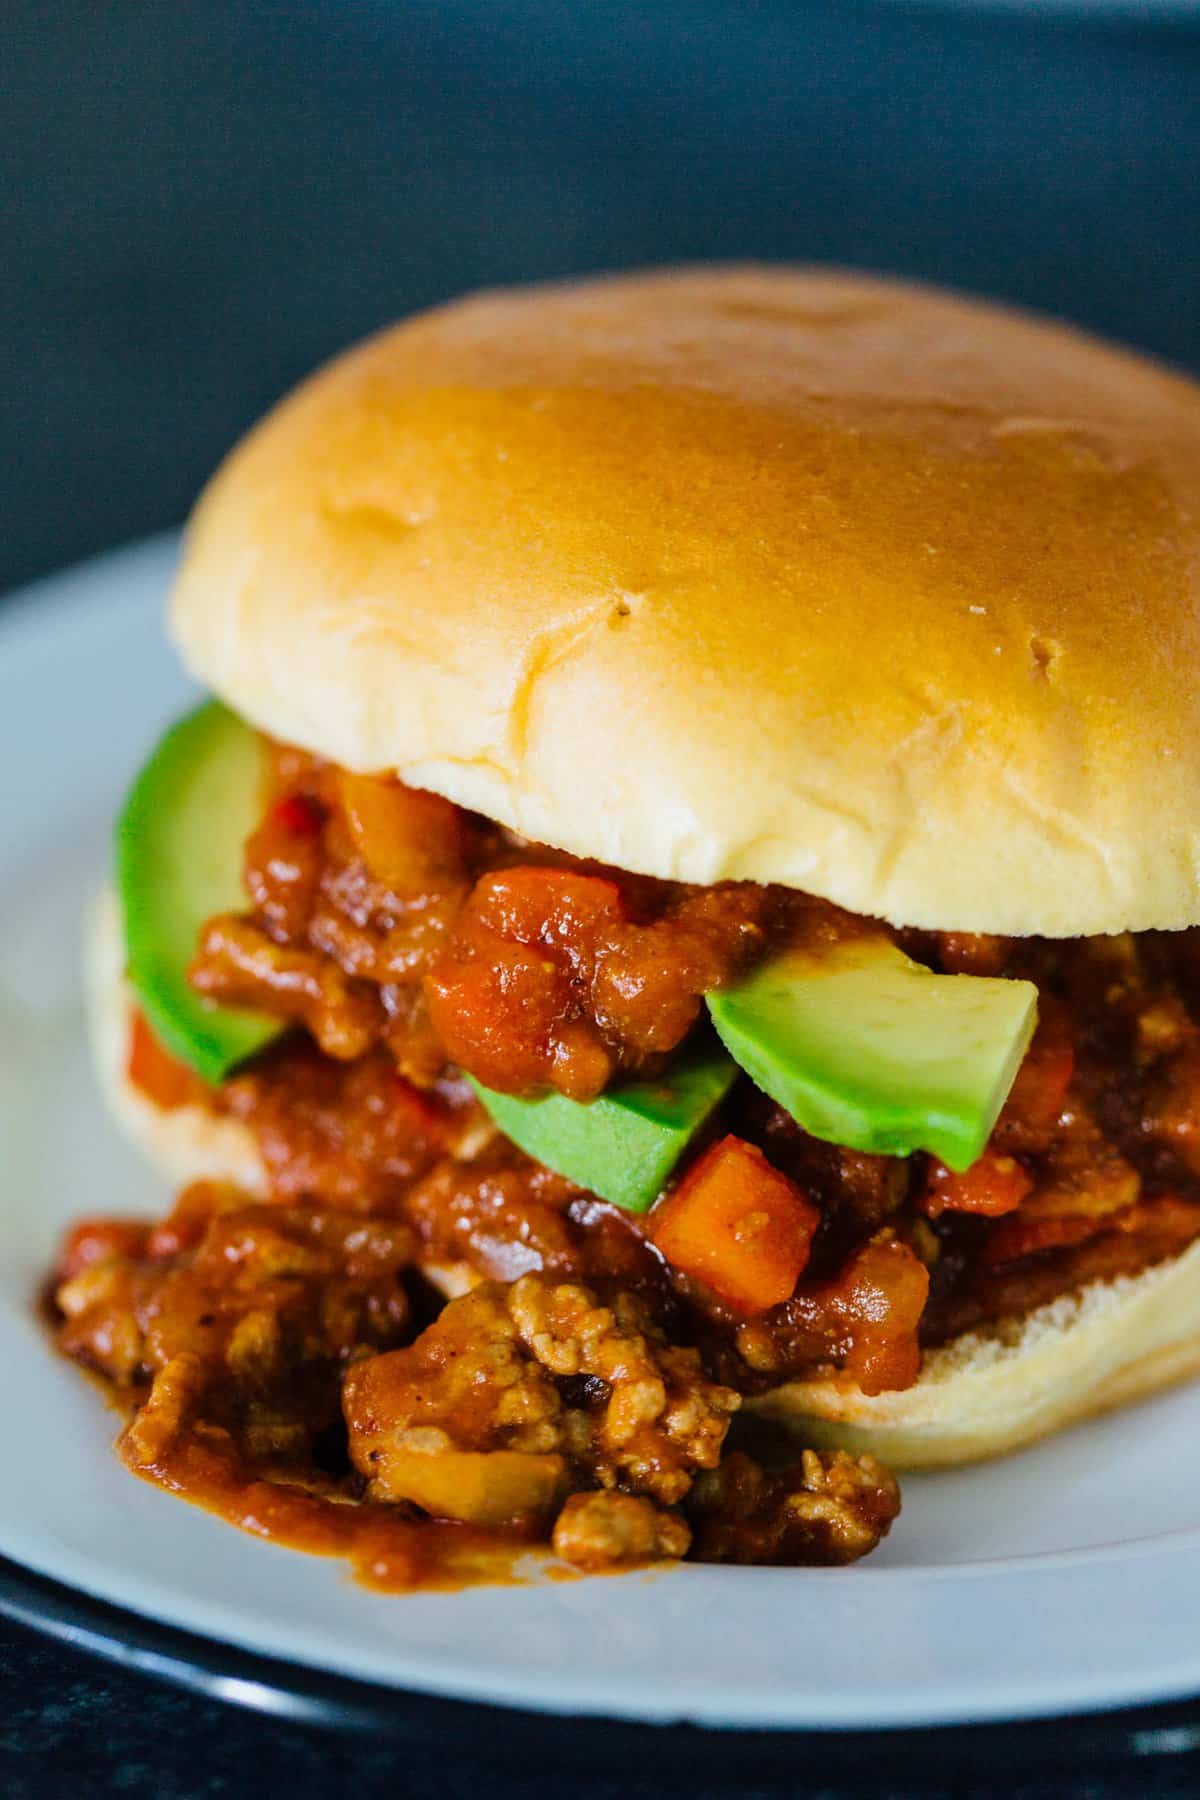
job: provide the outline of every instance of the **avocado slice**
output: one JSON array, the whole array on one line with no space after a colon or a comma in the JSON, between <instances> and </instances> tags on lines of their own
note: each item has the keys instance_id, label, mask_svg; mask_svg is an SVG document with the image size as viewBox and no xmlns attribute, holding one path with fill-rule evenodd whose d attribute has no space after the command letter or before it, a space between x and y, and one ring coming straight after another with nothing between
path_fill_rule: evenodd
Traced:
<instances>
[{"instance_id":1,"label":"avocado slice","mask_svg":"<svg viewBox=\"0 0 1200 1800\"><path fill-rule=\"evenodd\" d=\"M737 1073L733 1061L712 1044L684 1053L659 1079L616 1087L586 1104L556 1093L533 1099L522 1099L492 1091L470 1077L472 1088L501 1131L528 1155L611 1203L635 1214L645 1212L655 1200L687 1144L729 1090Z\"/></svg>"},{"instance_id":2,"label":"avocado slice","mask_svg":"<svg viewBox=\"0 0 1200 1800\"><path fill-rule=\"evenodd\" d=\"M742 984L706 997L713 1024L726 1047L750 1078L815 1137L867 1152L901 1155L925 1149L955 1170L966 1169L981 1153L1022 1061L1036 1023L1037 989L1027 981L935 974L914 962L882 934L852 940L818 956L790 951L762 966Z\"/></svg>"},{"instance_id":3,"label":"avocado slice","mask_svg":"<svg viewBox=\"0 0 1200 1800\"><path fill-rule=\"evenodd\" d=\"M264 765L260 740L252 730L219 702L207 701L168 730L137 777L118 820L116 835L117 884L124 920L128 978L148 1022L163 1044L210 1083L217 1084L236 1066L280 1036L287 1026L277 1018L247 1010L213 1006L193 991L186 976L203 924L217 913L243 908L242 861L245 841L259 821L264 794Z\"/></svg>"}]
</instances>

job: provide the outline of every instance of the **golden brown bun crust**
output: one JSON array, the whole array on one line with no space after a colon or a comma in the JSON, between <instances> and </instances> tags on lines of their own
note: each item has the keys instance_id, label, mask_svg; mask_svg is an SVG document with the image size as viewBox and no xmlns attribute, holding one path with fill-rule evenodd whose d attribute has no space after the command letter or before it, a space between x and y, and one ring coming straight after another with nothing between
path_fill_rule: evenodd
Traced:
<instances>
[{"instance_id":1,"label":"golden brown bun crust","mask_svg":"<svg viewBox=\"0 0 1200 1800\"><path fill-rule=\"evenodd\" d=\"M1183 926L1200 920L1200 389L1152 364L1046 322L919 288L846 274L781 268L708 268L486 295L416 318L343 355L276 410L228 460L197 508L172 612L188 664L255 725L357 769L396 771L531 837L642 872L705 883L730 876L787 883L901 924L1058 935Z\"/></svg>"},{"instance_id":2,"label":"golden brown bun crust","mask_svg":"<svg viewBox=\"0 0 1200 1800\"><path fill-rule=\"evenodd\" d=\"M869 1450L899 1468L965 1463L1011 1450L1099 1411L1142 1397L1200 1370L1200 1251L1200 1245L1137 1278L1095 1285L986 1336L969 1334L926 1356L920 1381L910 1389L869 1399L851 1383L791 1382L748 1404L749 1409L779 1421L808 1443ZM229 1180L253 1193L264 1191L266 1181L252 1136L244 1126L194 1107L163 1112L132 1087L124 1073L129 1013L116 905L107 895L96 909L87 960L91 1034L103 1088L118 1118L141 1149L176 1184L204 1177ZM422 1272L450 1298L466 1291L476 1278L468 1265L426 1265Z\"/></svg>"}]
</instances>

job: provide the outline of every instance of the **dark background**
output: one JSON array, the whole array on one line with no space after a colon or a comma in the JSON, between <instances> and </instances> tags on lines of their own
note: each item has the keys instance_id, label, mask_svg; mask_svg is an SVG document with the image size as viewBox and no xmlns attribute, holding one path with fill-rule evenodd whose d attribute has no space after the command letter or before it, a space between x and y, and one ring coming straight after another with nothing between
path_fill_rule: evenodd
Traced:
<instances>
[{"instance_id":1,"label":"dark background","mask_svg":"<svg viewBox=\"0 0 1200 1800\"><path fill-rule=\"evenodd\" d=\"M224 448L285 387L340 344L405 310L471 286L608 266L714 256L829 259L923 276L1041 305L1200 369L1200 7L1136 5L1090 23L1069 5L998 9L844 0L297 0L243 6L228 0L0 0L0 591L92 551L177 521ZM412 1793L502 1792L459 1745L404 1754L312 1738L102 1670L0 1625L0 1790L7 1796L106 1791L161 1797L297 1787ZM1200 1792L1177 1759L1159 1774L1078 1769L1079 1794ZM864 1749L863 1781L878 1795L900 1792ZM969 1792L1014 1791L1005 1768L986 1768ZM929 1793L946 1794L931 1741ZM632 1769L604 1792L636 1786ZM808 1791L800 1766L789 1791Z\"/></svg>"},{"instance_id":2,"label":"dark background","mask_svg":"<svg viewBox=\"0 0 1200 1800\"><path fill-rule=\"evenodd\" d=\"M221 452L265 405L335 347L406 310L471 286L606 266L721 255L831 259L908 272L1036 303L1200 368L1200 8L1175 23L1082 23L1066 15L840 0L314 0L238 5L225 0L0 0L0 395L0 587L178 519Z\"/></svg>"}]
</instances>

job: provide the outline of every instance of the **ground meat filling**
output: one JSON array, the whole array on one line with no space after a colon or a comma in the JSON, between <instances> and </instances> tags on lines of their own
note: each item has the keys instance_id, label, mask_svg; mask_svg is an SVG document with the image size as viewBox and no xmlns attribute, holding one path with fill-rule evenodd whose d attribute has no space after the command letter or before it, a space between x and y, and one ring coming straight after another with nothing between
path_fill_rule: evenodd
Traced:
<instances>
[{"instance_id":1,"label":"ground meat filling","mask_svg":"<svg viewBox=\"0 0 1200 1800\"><path fill-rule=\"evenodd\" d=\"M578 1284L555 1284L531 1273L508 1287L488 1283L450 1304L414 1346L372 1359L351 1374L344 1392L351 1456L374 1498L412 1501L438 1513L500 1524L531 1514L551 1517L570 1492L602 1490L643 1497L650 1506L574 1509L553 1541L570 1560L593 1560L601 1518L613 1540L648 1532L650 1541L687 1547L688 1533L680 1517L657 1517L653 1509L674 1509L684 1500L698 1471L717 1468L731 1417L741 1402L736 1392L707 1380L697 1350L670 1343L639 1296L616 1288L605 1305L595 1291Z\"/></svg>"},{"instance_id":2,"label":"ground meat filling","mask_svg":"<svg viewBox=\"0 0 1200 1800\"><path fill-rule=\"evenodd\" d=\"M737 1084L722 1125L762 1151L820 1213L807 1266L790 1298L748 1319L700 1283L663 1268L641 1222L617 1215L488 1134L459 1070L506 1091L592 1096L617 1076L655 1071L696 1027L702 996L785 943L833 941L863 927L837 909L786 890L731 883L704 890L631 876L524 843L435 796L339 770L289 749L273 747L267 815L247 846L248 913L211 922L193 972L201 991L297 1020L305 1032L226 1086L218 1102L255 1130L276 1195L406 1218L430 1260L507 1282L534 1271L561 1280L617 1280L681 1312L714 1369L743 1389L829 1368L844 1368L870 1393L912 1384L923 1345L1056 1295L1099 1267L1125 1273L1177 1252L1200 1228L1200 932L1055 942L955 933L897 933L906 951L942 971L1029 977L1040 989L1040 1027L984 1158L962 1176L925 1157L883 1159L816 1142L748 1083Z\"/></svg>"},{"instance_id":3,"label":"ground meat filling","mask_svg":"<svg viewBox=\"0 0 1200 1800\"><path fill-rule=\"evenodd\" d=\"M400 1230L418 1263L494 1284L453 1305L429 1336L355 1369L351 1394L390 1390L376 1438L353 1410L353 1465L376 1493L393 1480L399 1441L422 1480L443 1482L447 1456L486 1458L497 1495L521 1489L516 1462L506 1490L494 1458L540 1458L538 1516L585 1562L604 1544L678 1544L718 1489L711 1464L691 1455L667 1481L661 1408L647 1419L644 1461L611 1438L602 1368L554 1366L555 1345L589 1337L561 1321L535 1329L529 1308L580 1309L643 1343L659 1371L636 1391L670 1393L674 1355L717 1390L753 1393L783 1380L843 1370L870 1394L911 1386L925 1345L1028 1309L1099 1275L1134 1273L1200 1237L1200 933L1182 932L1060 942L898 931L903 949L941 971L1031 978L1040 993L1040 1025L984 1157L960 1175L926 1156L878 1158L817 1141L747 1082L736 1084L699 1154L725 1133L792 1187L811 1238L791 1292L747 1308L673 1267L655 1246L658 1212L636 1220L536 1164L492 1130L461 1071L512 1094L559 1092L585 1101L621 1076L653 1075L701 1024L702 996L786 945L840 940L865 923L792 891L734 883L705 889L632 876L526 843L437 797L273 746L267 815L246 847L246 912L209 922L192 975L204 995L273 1012L300 1028L206 1101L255 1130L274 1206L376 1220ZM439 1357L453 1340L462 1369L471 1366L470 1329L496 1362L479 1387L499 1404L501 1369L543 1414L472 1432L402 1399L415 1357ZM817 1546L817 1464L774 1483L724 1474L741 1543ZM202 1094L138 1026L129 1072L162 1106L196 1102ZM141 1302L110 1320L112 1370L139 1367ZM442 1432L451 1440L416 1464L410 1434ZM76 1332L77 1297L70 1293L72 1342L103 1363L98 1336ZM868 1523L877 1515L847 1492L838 1500ZM118 1259L106 1281L136 1282ZM453 1379L444 1363L425 1400ZM703 1544L720 1544L720 1529L703 1525Z\"/></svg>"},{"instance_id":4,"label":"ground meat filling","mask_svg":"<svg viewBox=\"0 0 1200 1800\"><path fill-rule=\"evenodd\" d=\"M341 1372L357 1359L403 1341L411 1329L411 1308L403 1279L416 1245L405 1225L317 1208L249 1204L234 1188L205 1182L185 1191L169 1219L154 1228L134 1222L96 1221L78 1225L63 1246L54 1297L63 1349L142 1402L128 1441L135 1461L153 1461L167 1438L198 1418L254 1463L267 1467L304 1466L317 1460L325 1435L340 1428L338 1389Z\"/></svg>"},{"instance_id":5,"label":"ground meat filling","mask_svg":"<svg viewBox=\"0 0 1200 1800\"><path fill-rule=\"evenodd\" d=\"M363 1503L539 1536L581 1568L682 1553L733 1561L847 1561L877 1543L897 1509L894 1483L871 1461L813 1455L765 1468L725 1441L740 1398L789 1379L844 1371L870 1395L913 1384L926 1345L1032 1308L1087 1281L1140 1271L1200 1238L1200 932L1058 942L896 932L905 951L941 971L1027 977L1039 986L1039 1029L985 1153L963 1174L924 1156L885 1159L815 1141L747 1081L737 1082L680 1183L719 1160L762 1187L764 1228L790 1217L806 1241L786 1280L751 1300L682 1273L655 1243L676 1193L643 1218L618 1211L526 1157L492 1128L463 1073L506 1092L592 1098L618 1077L654 1075L702 1024L702 997L785 945L834 942L865 927L833 907L786 890L732 883L704 889L643 879L528 844L438 798L273 747L267 815L246 848L247 911L209 922L192 974L201 993L273 1012L298 1028L213 1095L170 1059L138 1020L130 1044L129 1074L161 1107L204 1104L247 1123L263 1155L268 1195L256 1205L218 1188L195 1189L157 1231L99 1222L69 1242L57 1296L63 1345L142 1402L129 1438L131 1460L154 1463L156 1446L202 1425L258 1464L319 1472ZM415 1269L481 1284L440 1310Z\"/></svg>"},{"instance_id":6,"label":"ground meat filling","mask_svg":"<svg viewBox=\"0 0 1200 1800\"><path fill-rule=\"evenodd\" d=\"M777 939L805 930L829 932L840 915L784 890L729 883L706 889L636 878L522 843L433 795L337 770L286 749L273 754L275 797L246 850L246 884L253 910L209 922L192 974L196 987L215 1000L263 1007L302 1026L328 1057L349 1061L385 1044L401 1074L426 1085L449 1063L468 1070L489 1087L521 1095L552 1088L580 1101L594 1097L618 1076L658 1070L698 1022L704 993L725 983Z\"/></svg>"},{"instance_id":7,"label":"ground meat filling","mask_svg":"<svg viewBox=\"0 0 1200 1800\"><path fill-rule=\"evenodd\" d=\"M841 1451L823 1455L807 1449L798 1462L779 1470L767 1470L744 1452L732 1452L715 1470L698 1478L692 1493L693 1540L698 1556L705 1561L769 1564L841 1565L857 1560L879 1541L899 1512L899 1492L893 1476L871 1455L855 1458Z\"/></svg>"},{"instance_id":8,"label":"ground meat filling","mask_svg":"<svg viewBox=\"0 0 1200 1800\"><path fill-rule=\"evenodd\" d=\"M233 1470L252 1499L244 1515L270 1537L280 1493L301 1491L346 1505L444 1521L550 1546L564 1560L588 1571L688 1553L693 1533L686 1514L698 1476L720 1472L727 1431L741 1397L708 1377L697 1349L671 1341L643 1296L610 1284L606 1292L529 1273L511 1284L486 1283L447 1305L421 1330L426 1304L412 1270L417 1238L402 1224L319 1208L251 1204L227 1185L203 1182L187 1190L163 1225L98 1220L77 1226L64 1246L54 1292L61 1348L108 1379L131 1406L121 1450L128 1464L200 1499ZM888 1528L897 1506L864 1509L853 1495L881 1486L873 1465L835 1457L805 1459L807 1493L827 1490L846 1511L809 1530L765 1523L779 1505L745 1499L752 1483L774 1494L768 1477L741 1455L727 1489L707 1488L700 1506L701 1534L713 1559L752 1560L770 1536L773 1560L845 1560L870 1550Z\"/></svg>"}]
</instances>

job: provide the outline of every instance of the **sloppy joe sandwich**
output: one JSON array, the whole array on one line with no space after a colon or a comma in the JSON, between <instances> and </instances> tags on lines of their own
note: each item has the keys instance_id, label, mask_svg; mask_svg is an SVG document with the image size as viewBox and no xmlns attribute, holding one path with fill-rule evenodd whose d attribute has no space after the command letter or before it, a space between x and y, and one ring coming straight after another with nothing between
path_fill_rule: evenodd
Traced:
<instances>
[{"instance_id":1,"label":"sloppy joe sandwich","mask_svg":"<svg viewBox=\"0 0 1200 1800\"><path fill-rule=\"evenodd\" d=\"M114 890L98 911L90 968L96 1047L115 1108L185 1191L163 1224L90 1220L65 1245L56 1293L62 1345L128 1396L127 1460L200 1498L252 1478L370 1531L513 1533L587 1569L682 1553L747 1561L849 1561L877 1543L898 1508L891 1465L959 1462L1004 1450L1200 1369L1200 393L1183 378L1057 325L920 288L820 270L699 268L480 296L402 323L339 358L273 411L221 468L192 517L169 617L175 643L209 696L149 750L119 819Z\"/></svg>"}]
</instances>

